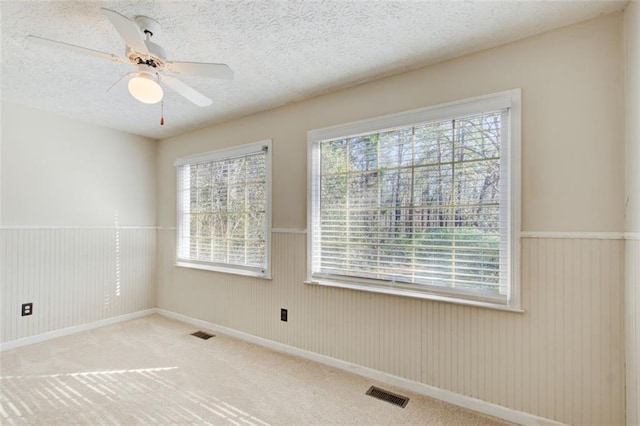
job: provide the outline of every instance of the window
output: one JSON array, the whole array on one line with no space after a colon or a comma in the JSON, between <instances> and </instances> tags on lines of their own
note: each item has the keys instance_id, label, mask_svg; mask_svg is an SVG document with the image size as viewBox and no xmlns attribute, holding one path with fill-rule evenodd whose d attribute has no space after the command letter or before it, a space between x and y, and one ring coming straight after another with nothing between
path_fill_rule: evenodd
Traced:
<instances>
[{"instance_id":1,"label":"window","mask_svg":"<svg viewBox=\"0 0 640 426\"><path fill-rule=\"evenodd\" d=\"M269 278L271 213L270 209L271 175L271 140L182 158L176 160L178 184L177 265Z\"/></svg>"},{"instance_id":2,"label":"window","mask_svg":"<svg viewBox=\"0 0 640 426\"><path fill-rule=\"evenodd\" d=\"M515 90L454 103L422 109L309 132L309 199L308 282L507 309L519 310L518 265L519 243L519 150L520 90Z\"/></svg>"}]
</instances>

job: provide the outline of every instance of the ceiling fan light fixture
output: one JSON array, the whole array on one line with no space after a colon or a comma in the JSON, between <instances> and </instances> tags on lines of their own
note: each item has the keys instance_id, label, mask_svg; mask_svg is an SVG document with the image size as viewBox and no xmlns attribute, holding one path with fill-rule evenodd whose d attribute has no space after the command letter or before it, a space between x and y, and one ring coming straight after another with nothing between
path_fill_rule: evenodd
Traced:
<instances>
[{"instance_id":1,"label":"ceiling fan light fixture","mask_svg":"<svg viewBox=\"0 0 640 426\"><path fill-rule=\"evenodd\" d=\"M106 59L121 64L128 64L138 67L137 71L127 73L119 78L113 85L108 88L108 92L127 78L128 89L132 97L143 103L154 104L162 101L164 94L160 82L197 106L206 107L212 104L212 100L185 83L174 77L164 75L165 70L177 74L229 80L233 79L233 72L227 64L174 61L167 61L166 53L162 47L151 41L151 37L162 29L155 19L143 16L137 16L131 19L113 10L102 8L104 14L125 42L125 59L115 55L84 47L31 35L26 38L31 42L69 50L74 52Z\"/></svg>"},{"instance_id":2,"label":"ceiling fan light fixture","mask_svg":"<svg viewBox=\"0 0 640 426\"><path fill-rule=\"evenodd\" d=\"M152 74L148 72L140 71L138 75L130 79L128 83L128 88L129 92L133 97L141 102L149 104L154 104L160 102L163 97L163 89L157 82Z\"/></svg>"}]
</instances>

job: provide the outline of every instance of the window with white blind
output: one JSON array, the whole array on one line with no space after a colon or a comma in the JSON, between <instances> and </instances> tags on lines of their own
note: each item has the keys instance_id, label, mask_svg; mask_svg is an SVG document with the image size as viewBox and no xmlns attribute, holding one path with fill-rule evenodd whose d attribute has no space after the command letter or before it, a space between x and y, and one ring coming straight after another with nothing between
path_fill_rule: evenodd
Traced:
<instances>
[{"instance_id":1,"label":"window with white blind","mask_svg":"<svg viewBox=\"0 0 640 426\"><path fill-rule=\"evenodd\" d=\"M270 274L270 233L271 219L270 204L271 182L271 140L181 158L176 161L178 183L177 188L177 265L268 278Z\"/></svg>"},{"instance_id":2,"label":"window with white blind","mask_svg":"<svg viewBox=\"0 0 640 426\"><path fill-rule=\"evenodd\" d=\"M421 109L309 132L309 199L308 282L314 283L508 309L519 310L518 265L519 244L520 90L515 90L454 103Z\"/></svg>"}]
</instances>

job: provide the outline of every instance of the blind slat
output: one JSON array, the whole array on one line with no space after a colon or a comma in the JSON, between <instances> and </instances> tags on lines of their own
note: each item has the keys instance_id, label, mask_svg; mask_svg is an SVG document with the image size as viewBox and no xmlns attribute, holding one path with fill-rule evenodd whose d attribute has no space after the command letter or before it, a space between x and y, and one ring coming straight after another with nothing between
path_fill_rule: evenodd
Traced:
<instances>
[{"instance_id":1,"label":"blind slat","mask_svg":"<svg viewBox=\"0 0 640 426\"><path fill-rule=\"evenodd\" d=\"M501 132L505 117L501 110L379 132L316 142L317 168L313 173L312 274L344 276L428 283L436 281L441 285L483 291L487 286L505 291L500 281L506 270L506 236L508 219L501 180L507 177L502 169Z\"/></svg>"},{"instance_id":2,"label":"blind slat","mask_svg":"<svg viewBox=\"0 0 640 426\"><path fill-rule=\"evenodd\" d=\"M188 159L177 161L179 210L178 217L178 258L185 261L198 261L203 263L266 268L268 227L266 210L268 189L266 185L268 180L267 159L269 149L257 144L254 146L242 147L228 151L217 152L195 156L192 163Z\"/></svg>"}]
</instances>

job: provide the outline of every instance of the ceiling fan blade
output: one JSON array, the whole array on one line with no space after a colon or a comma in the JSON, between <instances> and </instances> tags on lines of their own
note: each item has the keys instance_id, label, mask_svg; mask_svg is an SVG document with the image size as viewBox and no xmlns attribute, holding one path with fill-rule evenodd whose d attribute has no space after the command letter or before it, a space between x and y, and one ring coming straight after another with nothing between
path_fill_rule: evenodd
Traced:
<instances>
[{"instance_id":1,"label":"ceiling fan blade","mask_svg":"<svg viewBox=\"0 0 640 426\"><path fill-rule=\"evenodd\" d=\"M194 76L206 77L230 80L234 78L234 74L230 67L225 64L209 63L185 62L168 62L164 65L171 71L180 74Z\"/></svg>"},{"instance_id":2,"label":"ceiling fan blade","mask_svg":"<svg viewBox=\"0 0 640 426\"><path fill-rule=\"evenodd\" d=\"M51 47L60 48L72 51L78 53L90 55L107 59L120 63L125 63L125 60L113 54L103 52L67 43L48 39L36 36L29 35L25 38L31 42L42 45Z\"/></svg>"},{"instance_id":3,"label":"ceiling fan blade","mask_svg":"<svg viewBox=\"0 0 640 426\"><path fill-rule=\"evenodd\" d=\"M202 94L183 82L175 78L171 77L166 77L161 75L160 77L162 82L175 91L184 97L198 106L203 107L208 106L212 104L212 100Z\"/></svg>"},{"instance_id":4,"label":"ceiling fan blade","mask_svg":"<svg viewBox=\"0 0 640 426\"><path fill-rule=\"evenodd\" d=\"M144 38L136 23L128 18L110 9L102 8L103 12L113 25L130 48L138 53L149 55L149 52L145 43Z\"/></svg>"}]
</instances>

